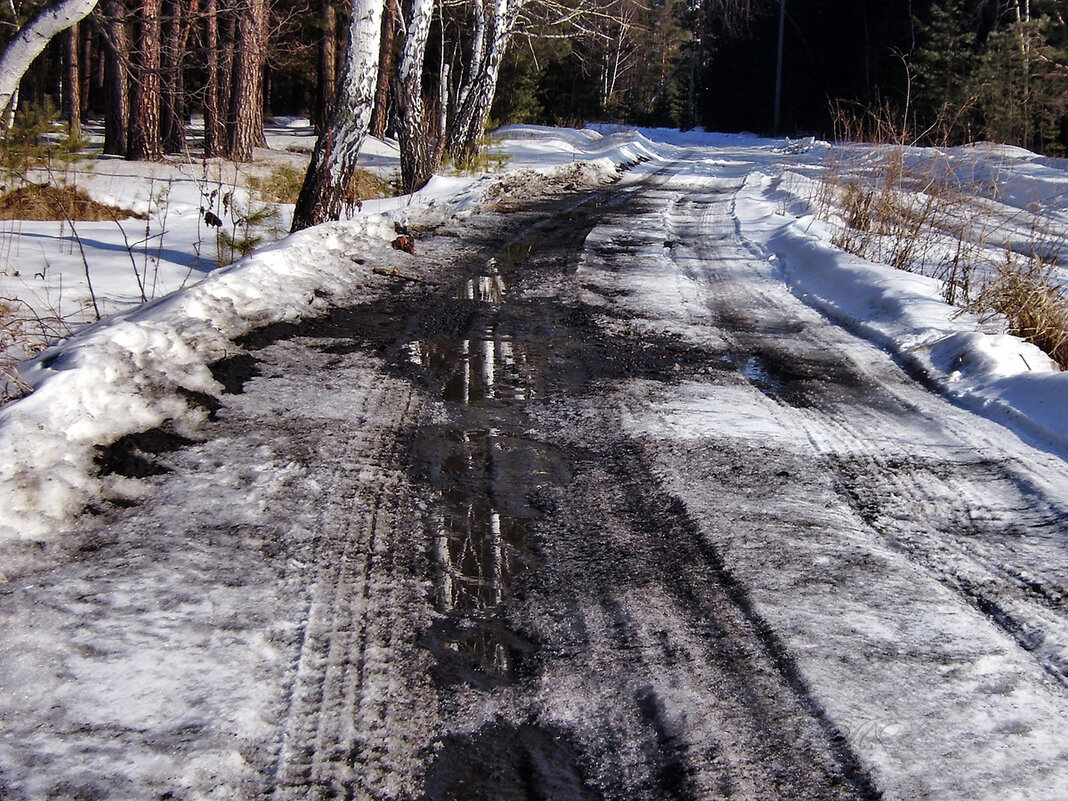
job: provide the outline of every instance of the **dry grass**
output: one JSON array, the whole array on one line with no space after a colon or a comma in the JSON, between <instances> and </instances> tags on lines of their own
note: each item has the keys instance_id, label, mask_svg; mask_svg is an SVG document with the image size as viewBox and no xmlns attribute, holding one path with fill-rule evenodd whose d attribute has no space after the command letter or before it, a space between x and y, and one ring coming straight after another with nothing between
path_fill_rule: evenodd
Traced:
<instances>
[{"instance_id":1,"label":"dry grass","mask_svg":"<svg viewBox=\"0 0 1068 801\"><path fill-rule=\"evenodd\" d=\"M259 201L277 204L295 204L305 177L305 169L289 164L279 164L265 175L252 175L247 178L247 187L251 194ZM366 170L357 168L351 180L348 193L354 201L381 198L392 194L388 184Z\"/></svg>"},{"instance_id":2,"label":"dry grass","mask_svg":"<svg viewBox=\"0 0 1068 801\"><path fill-rule=\"evenodd\" d=\"M349 192L355 199L364 200L381 198L390 196L394 194L388 183L382 180L373 174L363 169L357 169L350 183Z\"/></svg>"},{"instance_id":3,"label":"dry grass","mask_svg":"<svg viewBox=\"0 0 1068 801\"><path fill-rule=\"evenodd\" d=\"M999 314L1005 318L1009 332L1039 347L1063 368L1068 370L1068 290L1056 280L1056 263L1035 257L1023 260L1009 256L994 276L967 308L980 315Z\"/></svg>"},{"instance_id":4,"label":"dry grass","mask_svg":"<svg viewBox=\"0 0 1068 801\"><path fill-rule=\"evenodd\" d=\"M281 204L295 204L305 177L304 171L290 164L280 164L274 168L267 175L261 176L252 175L248 179L248 187L250 191L265 202Z\"/></svg>"},{"instance_id":5,"label":"dry grass","mask_svg":"<svg viewBox=\"0 0 1068 801\"><path fill-rule=\"evenodd\" d=\"M872 142L877 145L827 163L817 203L822 217L838 223L839 229L832 240L835 245L862 258L937 277L943 284L943 299L985 319L1000 315L1009 332L1039 347L1064 368L1068 370L1068 288L1056 279L1056 260L1045 254L1057 253L1056 243L1044 241L1055 227L1042 224L1037 209L1026 212L1031 220L1031 246L1024 255L1006 250L1003 259L988 247L987 213L982 200L989 188L960 179L939 151L925 150L920 158L912 147L915 140L903 126L894 126L888 110L863 121L840 111L839 130L847 140Z\"/></svg>"},{"instance_id":6,"label":"dry grass","mask_svg":"<svg viewBox=\"0 0 1068 801\"><path fill-rule=\"evenodd\" d=\"M67 186L54 186L46 184L29 184L0 195L0 220L40 221L112 221L131 218L146 219L147 216L94 201L79 189Z\"/></svg>"}]
</instances>

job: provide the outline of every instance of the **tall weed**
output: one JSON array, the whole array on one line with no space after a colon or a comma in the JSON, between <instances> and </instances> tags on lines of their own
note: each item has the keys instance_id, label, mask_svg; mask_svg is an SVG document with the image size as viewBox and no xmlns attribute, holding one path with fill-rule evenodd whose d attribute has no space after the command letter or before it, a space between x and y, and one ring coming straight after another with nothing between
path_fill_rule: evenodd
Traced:
<instances>
[{"instance_id":1,"label":"tall weed","mask_svg":"<svg viewBox=\"0 0 1068 801\"><path fill-rule=\"evenodd\" d=\"M820 216L836 225L833 244L865 259L940 279L943 299L984 319L1000 318L1008 331L1038 346L1068 370L1068 289L1057 277L1056 242L1046 241L1058 227L1042 220L1037 209L1022 209L1013 225L1030 225L1031 245L1014 251L1007 244L997 249L989 199L996 196L996 190L951 160L945 148L919 147L916 142L932 133L930 129L917 136L908 129L906 114L896 117L889 105L870 113L839 106L836 110L836 131L850 144L839 147L827 161L816 203Z\"/></svg>"}]
</instances>

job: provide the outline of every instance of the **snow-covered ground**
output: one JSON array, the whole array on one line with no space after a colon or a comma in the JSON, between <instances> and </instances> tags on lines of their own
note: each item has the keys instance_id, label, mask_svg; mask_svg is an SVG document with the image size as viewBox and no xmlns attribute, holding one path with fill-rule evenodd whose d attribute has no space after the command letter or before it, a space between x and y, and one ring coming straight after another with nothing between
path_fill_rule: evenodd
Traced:
<instances>
[{"instance_id":1,"label":"snow-covered ground","mask_svg":"<svg viewBox=\"0 0 1068 801\"><path fill-rule=\"evenodd\" d=\"M1068 451L1068 378L1038 349L1002 332L998 321L980 320L942 302L938 280L861 260L832 246L833 226L813 215L815 187L829 165L843 163L845 150L822 142L761 139L755 136L626 129L579 130L516 126L499 131L496 150L507 158L493 174L439 176L417 195L367 202L354 219L287 237L226 268L216 269L215 232L204 225L203 210L216 210L232 233L247 202L247 176L220 162L173 161L154 166L103 159L67 178L97 199L148 215L125 223L4 223L0 296L18 298L43 317L58 314L74 328L92 319L87 274L104 320L84 327L19 368L18 376L34 392L0 410L0 495L5 513L0 523L0 538L51 539L100 494L137 495L137 483L118 486L94 475L93 447L170 420L177 431L193 426L202 414L183 399L182 392L212 393L215 384L207 365L232 351L231 340L260 325L307 316L353 296L352 261L363 246L381 247L394 237L394 221L425 221L466 214L497 199L503 188L535 184L534 173L584 185L617 179L635 183L681 150L695 150L711 168L730 162L747 176L734 208L735 225L757 254L773 263L795 294L845 326L880 343L948 395L1023 432L1034 441L1062 453ZM1014 149L985 145L939 155L961 172L979 176L998 201L986 233L1042 204L1045 219L1068 218L1068 170L1065 163ZM311 131L299 121L284 121L270 130L274 149L259 153L260 174L283 162L300 168L312 143ZM370 141L362 157L368 168L387 178L396 171L397 153L392 143ZM271 230L281 237L289 210L282 206Z\"/></svg>"},{"instance_id":2,"label":"snow-covered ground","mask_svg":"<svg viewBox=\"0 0 1068 801\"><path fill-rule=\"evenodd\" d=\"M605 313L593 324L680 380L631 377L568 400L534 393L514 436L449 430L434 433L439 460L480 465L458 473L505 474L512 442L536 445L531 457L516 450L514 472L574 516L557 519L559 588L538 603L580 601L586 652L553 613L534 617L548 641L538 685L545 719L604 735L636 698L678 775L689 763L671 761L687 743L713 767L739 753L763 763L765 730L738 746L752 704L776 730L789 705L753 687L780 688L784 674L829 742L843 743L888 799L1064 798L1063 506L1067 483L1066 379L1034 348L942 303L936 280L863 261L830 245L836 229L812 215L821 177L850 154L824 143L649 130L560 130L522 126L502 130L496 148L509 159L495 174L439 176L418 196L367 202L355 218L282 239L229 267L190 271L196 248L141 253L159 280L154 299L142 304L124 239L114 224L78 229L100 300L121 311L54 345L19 370L35 392L0 409L0 554L0 598L0 797L137 797L256 798L268 764L278 797L304 798L334 776L350 792L359 778L394 798L419 777L439 712L426 645L428 578L403 569L429 557L416 510L434 505L388 458L395 429L454 417L367 351L273 342L248 393L228 395L210 436L174 454L175 473L148 482L97 473L96 446L159 426L198 440L207 396L225 397L209 365L242 351L234 339L261 326L350 305L391 312L396 283L373 268L423 269L418 259L391 249L396 223L442 230L424 244L430 271L465 249L456 217L535 195L540 185L587 187L619 180L621 201L583 232L576 276L507 284L507 297L550 307L561 299ZM1064 164L986 145L948 154L956 170L1004 180L983 197L999 229L1040 198L1053 220L1063 213ZM101 166L77 182L101 198L128 198L195 242L204 194L197 180L170 182L168 209L150 205L156 179L107 179ZM63 251L69 231L44 224L30 241L53 243L18 268L77 296L86 265ZM538 364L496 344L522 347L503 330L478 340L482 358L460 361L488 387L505 389ZM475 732L500 730L509 713L529 722L530 709L516 688L457 704ZM776 385L778 368L796 356L801 378L844 376L824 408L774 398L807 389ZM277 128L270 159L299 162L311 139L298 122ZM550 469L551 445L612 453L619 464ZM737 651L765 665L766 685L738 684L719 660ZM886 355L820 317L873 340L964 410L915 385ZM386 176L396 167L396 150L375 141L365 160ZM779 348L776 363L741 345L768 332ZM79 520L103 498L145 502ZM649 488L631 476L639 448L648 451ZM733 614L742 618L722 641L708 636ZM500 542L502 513L494 509L485 524ZM676 361L676 348L700 352L701 364ZM588 557L608 540L609 565ZM774 797L739 786L734 797ZM805 749L795 736L778 756ZM709 546L723 567L709 572ZM572 474L554 490L552 473Z\"/></svg>"}]
</instances>

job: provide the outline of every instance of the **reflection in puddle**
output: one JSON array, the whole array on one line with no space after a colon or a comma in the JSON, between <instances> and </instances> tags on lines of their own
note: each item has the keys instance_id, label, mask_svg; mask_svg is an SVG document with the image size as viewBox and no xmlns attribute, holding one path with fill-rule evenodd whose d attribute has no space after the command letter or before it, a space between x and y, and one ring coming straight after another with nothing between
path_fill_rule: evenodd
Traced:
<instances>
[{"instance_id":1,"label":"reflection in puddle","mask_svg":"<svg viewBox=\"0 0 1068 801\"><path fill-rule=\"evenodd\" d=\"M489 261L481 274L464 282L454 297L483 304L459 336L413 341L406 346L405 359L426 371L434 380L443 401L460 406L457 423L423 433L430 478L440 492L441 508L432 532L430 550L436 573L435 606L450 624L442 628L441 644L470 668L499 677L512 677L520 660L521 638L506 628L502 608L513 593L515 580L530 560L526 530L533 516L525 500L532 487L558 472L544 445L515 434L524 427L522 403L534 397L549 349L520 342L501 330L500 311L507 298L506 278L531 253L530 244L514 244ZM477 407L478 415L466 414Z\"/></svg>"},{"instance_id":2,"label":"reflection in puddle","mask_svg":"<svg viewBox=\"0 0 1068 801\"><path fill-rule=\"evenodd\" d=\"M526 400L532 396L526 376L535 368L527 348L510 338L488 328L481 337L456 340L448 339L411 342L406 346L409 361L430 371L440 381L442 400L474 406L489 399L509 401Z\"/></svg>"},{"instance_id":3,"label":"reflection in puddle","mask_svg":"<svg viewBox=\"0 0 1068 801\"><path fill-rule=\"evenodd\" d=\"M505 514L493 500L495 483L489 476L504 469L497 462L503 457L495 430L446 432L438 441L438 451L430 468L436 483L445 487L441 492L442 510L433 534L431 548L437 576L435 604L439 612L467 621L443 641L445 645L486 670L505 676L510 674L516 661L509 640L510 634L496 618L497 609L509 598L515 577L524 569L527 557L526 539L528 518Z\"/></svg>"},{"instance_id":4,"label":"reflection in puddle","mask_svg":"<svg viewBox=\"0 0 1068 801\"><path fill-rule=\"evenodd\" d=\"M783 383L778 376L774 374L765 361L755 354L729 354L722 357L723 361L728 362L763 393L769 395L775 395L781 392L783 388Z\"/></svg>"},{"instance_id":5,"label":"reflection in puddle","mask_svg":"<svg viewBox=\"0 0 1068 801\"><path fill-rule=\"evenodd\" d=\"M487 275L481 275L476 278L469 279L465 284L460 294L460 298L497 305L503 303L506 289L504 281L499 274L494 273Z\"/></svg>"},{"instance_id":6,"label":"reflection in puddle","mask_svg":"<svg viewBox=\"0 0 1068 801\"><path fill-rule=\"evenodd\" d=\"M522 551L525 541L525 520L502 515L484 495L455 490L444 493L445 507L442 524L434 540L434 556L440 572L439 605L442 610L484 611L500 604L507 596L511 580L522 570Z\"/></svg>"}]
</instances>

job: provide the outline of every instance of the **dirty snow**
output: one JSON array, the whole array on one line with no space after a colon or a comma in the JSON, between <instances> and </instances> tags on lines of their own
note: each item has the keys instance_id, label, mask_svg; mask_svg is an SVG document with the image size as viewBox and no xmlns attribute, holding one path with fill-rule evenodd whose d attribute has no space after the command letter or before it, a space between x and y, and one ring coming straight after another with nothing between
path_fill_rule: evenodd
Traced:
<instances>
[{"instance_id":1,"label":"dirty snow","mask_svg":"<svg viewBox=\"0 0 1068 801\"><path fill-rule=\"evenodd\" d=\"M145 491L141 481L96 475L94 446L161 425L192 436L206 414L189 396L220 393L208 365L237 351L233 339L268 322L289 321L356 300L376 279L369 266L391 263L394 223L431 223L466 214L549 180L584 186L619 179L624 192L683 153L693 166L678 184L734 193L732 224L756 260L733 259L723 269L755 270L854 332L874 340L957 402L1007 424L1047 451L1049 470L1062 475L1068 440L1066 378L1032 347L940 302L937 281L847 256L830 244L832 229L806 212L807 188L822 169L830 145L743 136L611 129L574 131L518 126L501 131L502 174L440 176L416 196L369 202L355 218L289 236L226 268L211 269L197 235L204 192L196 177L168 183L169 206L152 205L160 178L141 179L124 163L78 180L92 192L168 219L166 247L135 252L140 277L154 275L153 299L143 305L128 251L115 225L79 236L106 309L120 310L46 350L19 371L34 393L0 410L0 543L57 541L84 509L104 497L137 499ZM74 582L41 570L38 583L10 585L5 653L8 719L27 749L55 750L57 737L71 744L117 722L152 743L163 726L169 742L208 737L199 763L180 765L164 750L126 770L145 787L185 778L172 792L213 786L203 797L234 797L252 772L232 743L265 743L274 696L260 672L277 671L286 631L229 630L227 616L265 618L264 628L287 626L277 577L257 559L259 506L281 484L301 482L300 468L280 458L264 443L213 441L179 458L216 466L211 470L191 464L187 482L150 501L168 521L191 514L219 520L217 539L194 540L180 525L160 535L182 545L104 569L88 559L73 565ZM848 515L832 508L833 487L802 501L768 492L761 520L738 520L718 544L767 620L777 623L827 708L896 798L949 797L971 779L982 789L1040 767L1053 775L1061 750L1059 690L1003 635L975 618L959 599ZM653 388L630 382L632 430L684 450L725 429L741 448L775 450L804 462L812 453L842 455L851 447L901 457L936 456L943 440L922 441L923 430L898 431L876 410L853 409L853 436L816 426L801 409L787 413L758 389L769 378L757 361L736 366L750 383L718 388L695 380ZM671 334L706 344L700 283L685 274L686 248L674 256L684 270L663 270L671 244L620 227L602 226L592 232L588 247L634 246L634 271L614 279L632 292L633 311ZM968 152L989 175L1004 178L1003 207L1041 197L1056 211L1068 182L1061 163L1018 152L982 146ZM62 227L20 228L18 282L45 267L46 302L60 286L74 298L85 268ZM940 776L932 765L974 765L1001 736L1018 743L1003 759L1027 758L1018 765L990 763ZM1063 562L1062 544L1034 540L1010 545L1037 566ZM80 768L87 772L133 759L118 739ZM364 160L386 174L397 165L392 144L372 142ZM693 239L717 236L693 207L674 218ZM311 145L299 121L286 121L272 135L297 150ZM997 796L1060 799L1063 790L1022 784ZM683 496L696 482L665 459L665 482ZM877 564L878 582L854 582L851 558ZM189 560L200 585L183 586L171 561ZM32 796L45 797L51 778L42 772L21 787ZM301 485L299 497L311 508L323 488ZM937 552L939 563L957 560L977 571L962 555ZM897 653L901 642L921 643L929 651ZM243 575L228 575L235 553L242 553ZM41 709L45 727L16 710ZM300 534L305 510L284 521ZM317 388L292 387L293 403ZM970 415L961 414L945 425L967 427ZM218 468L235 451L242 466ZM1041 647L1064 647L1062 634Z\"/></svg>"},{"instance_id":2,"label":"dirty snow","mask_svg":"<svg viewBox=\"0 0 1068 801\"><path fill-rule=\"evenodd\" d=\"M816 175L825 163L830 145L734 135L612 128L579 130L514 126L498 131L499 174L439 176L417 195L367 202L354 219L291 236L225 268L215 269L200 211L241 186L225 165L188 162L155 166L103 160L75 180L92 195L150 215L146 222L77 224L81 248L72 245L72 232L58 224L7 224L2 290L46 311L59 305L89 306L80 286L88 265L102 312L121 310L53 346L20 368L19 376L34 392L0 410L0 488L6 513L0 525L0 538L51 539L101 494L137 495L136 483L114 486L94 474L93 447L168 422L180 433L194 428L203 413L185 401L183 392L213 393L218 389L206 366L233 350L230 341L258 325L301 317L353 297L354 287L367 278L360 255L369 249L387 249L397 221L432 220L470 213L510 182L514 191L538 173L584 185L616 179L625 167L624 184L636 182L684 149L699 151L710 171L726 169L748 177L734 204L738 231L801 298L839 322L881 344L923 373L946 394L1002 420L1059 452L1068 449L1068 377L1035 348L941 302L936 280L860 260L830 245L831 227L808 214L794 214L804 197L787 198L795 174ZM1000 202L1044 200L1059 210L1067 207L1068 173L1061 162L987 146L968 153L978 169L1006 184ZM265 158L283 162L310 143L310 133L295 121L285 121L271 132L287 149L267 153ZM364 161L383 175L396 168L396 146L375 141L365 150ZM139 303L144 288L159 299Z\"/></svg>"}]
</instances>

